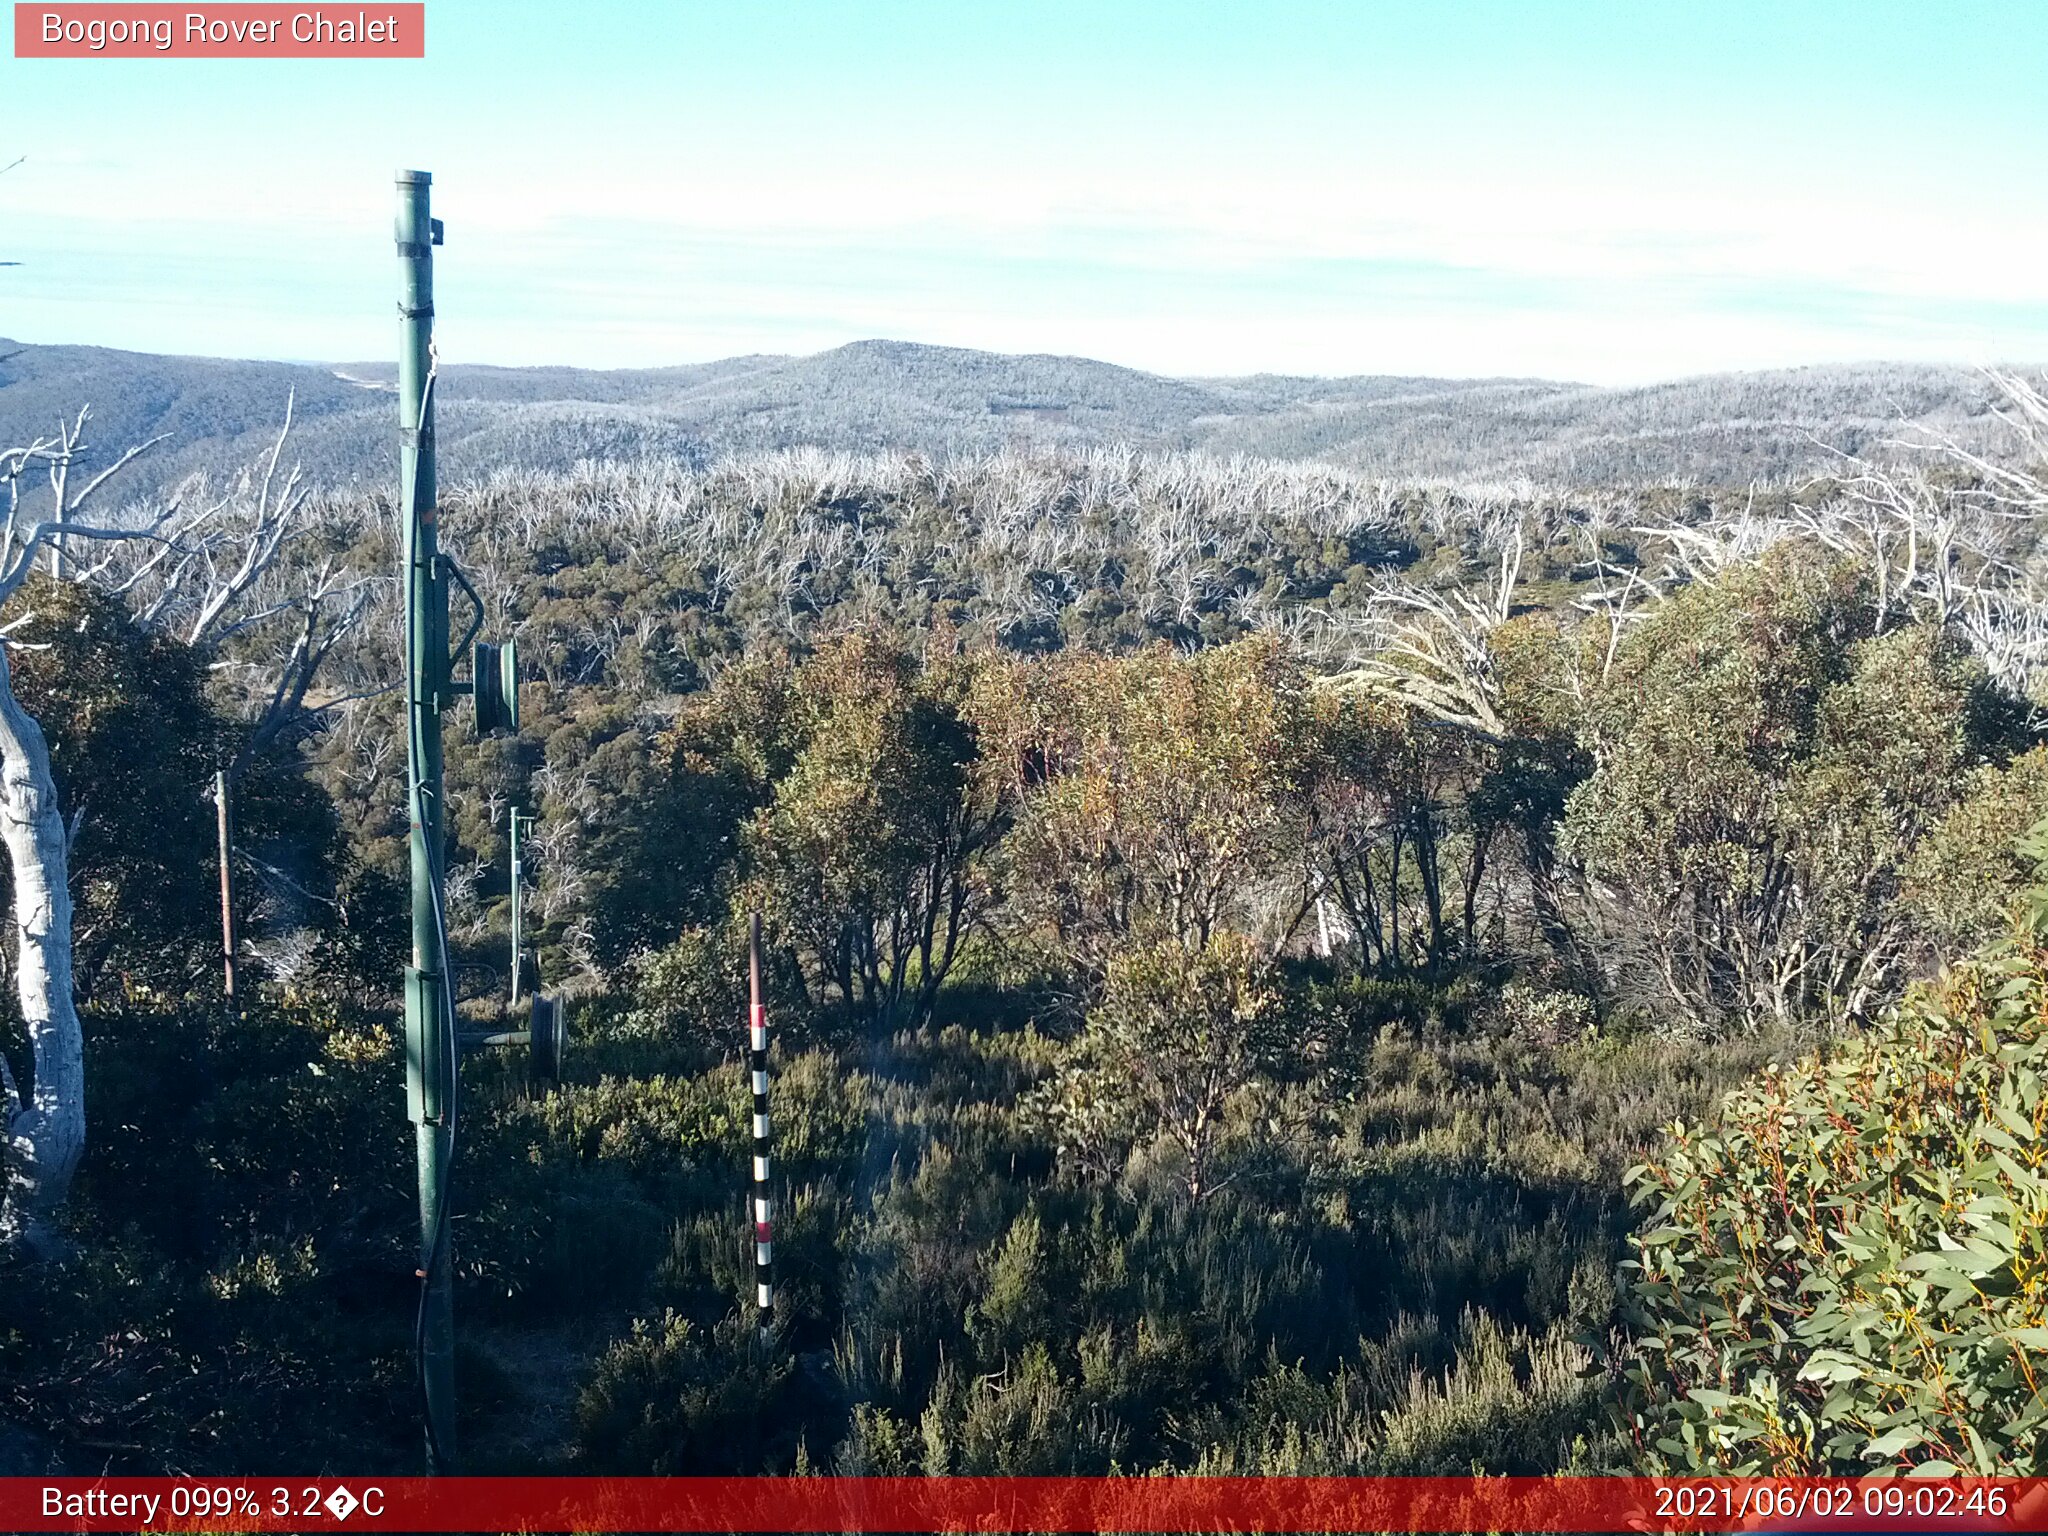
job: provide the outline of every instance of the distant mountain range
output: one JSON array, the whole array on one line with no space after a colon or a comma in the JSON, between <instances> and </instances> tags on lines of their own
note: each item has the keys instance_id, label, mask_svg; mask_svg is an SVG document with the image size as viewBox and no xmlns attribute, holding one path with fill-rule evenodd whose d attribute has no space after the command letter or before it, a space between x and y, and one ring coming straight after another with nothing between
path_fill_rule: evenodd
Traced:
<instances>
[{"instance_id":1,"label":"distant mountain range","mask_svg":"<svg viewBox=\"0 0 2048 1536\"><path fill-rule=\"evenodd\" d=\"M730 453L806 444L848 450L982 451L1017 444L1087 445L1126 440L1142 447L1325 462L1385 477L1609 484L1681 478L1726 485L1802 473L1827 461L1827 448L1865 452L1911 425L1981 441L1994 391L1980 374L1957 367L1869 364L1724 374L1620 390L1531 379L1458 380L1380 376L1174 379L1081 358L995 353L866 340L808 357L756 356L646 371L449 366L437 383L444 482L504 467L561 468L585 459L665 454L703 462ZM22 442L90 404L101 462L129 444L164 433L168 439L132 470L131 492L154 490L196 469L229 469L268 449L291 391L297 418L289 454L319 483L385 485L396 475L392 364L303 365L171 356L0 341L0 445Z\"/></svg>"}]
</instances>

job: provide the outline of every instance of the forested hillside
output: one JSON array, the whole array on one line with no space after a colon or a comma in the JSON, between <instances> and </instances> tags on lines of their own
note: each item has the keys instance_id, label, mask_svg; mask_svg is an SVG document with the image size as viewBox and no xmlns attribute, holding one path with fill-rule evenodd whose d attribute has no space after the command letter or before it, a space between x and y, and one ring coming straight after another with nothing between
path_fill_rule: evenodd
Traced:
<instances>
[{"instance_id":1,"label":"forested hillside","mask_svg":"<svg viewBox=\"0 0 2048 1536\"><path fill-rule=\"evenodd\" d=\"M531 663L517 736L449 741L449 926L472 1025L505 1022L510 812L527 809L541 978L571 1003L568 1082L536 1094L508 1052L467 1053L454 1219L464 1466L478 1472L1429 1472L1976 1465L2033 1471L2044 1406L2007 1334L2042 1327L2042 898L2025 832L2048 815L2041 398L2010 382L1992 458L1932 455L1761 485L1810 420L1864 447L1893 416L1954 424L1979 408L1954 375L1823 372L1627 392L1400 381L1163 381L1088 364L865 348L630 377L450 371L445 441L514 466L450 481L440 528ZM188 493L152 532L29 579L5 607L15 694L45 732L67 819L90 1114L87 1150L49 1251L1 1256L0 1415L47 1460L90 1471L407 1468L416 1457L413 1178L397 1029L406 929L404 735L388 497L288 471L390 397L303 369L297 424L280 463ZM778 1216L777 1338L753 1342L744 932L757 911L767 932ZM160 432L207 390L246 400L234 430L275 430L277 378L181 364L105 418ZM235 770L245 952L238 1006L222 997L210 777ZM538 448L585 409L599 435L643 412L679 451L553 468ZM1843 1367L1880 1286L1965 1320L1877 1330L1889 1374ZM1846 1248L1804 1230L1785 1177L1870 1196ZM1994 1207L1877 1200L1890 1179L1957 1161ZM71 402L80 361L32 348L0 394ZM1452 464L1559 488L1435 481ZM1813 1301L1801 1265L1824 1270L1848 1322ZM16 1019L5 1045L14 1084L32 1070ZM826 447L726 453L815 431ZM1900 1082L1925 1113L1884 1118Z\"/></svg>"},{"instance_id":2,"label":"forested hillside","mask_svg":"<svg viewBox=\"0 0 2048 1536\"><path fill-rule=\"evenodd\" d=\"M1375 477L1606 487L1679 480L1734 487L1834 468L1834 453L1878 453L1909 426L1981 448L1995 439L1990 382L1966 369L1877 364L1715 376L1623 390L1531 380L1452 380L1396 377L1171 379L1079 358L1015 356L869 340L810 357L739 357L705 365L633 371L448 366L438 379L444 463L458 478L512 468L563 472L582 460L674 455L702 468L721 455L806 447L861 453L894 450L956 455L1027 446L1074 451L1109 445L1329 463ZM191 470L229 471L268 445L288 389L296 393L295 454L321 484L383 487L390 364L291 365L172 357L0 341L0 441L27 441L91 404L94 443L110 450L163 435L163 444L135 468L130 491L167 490Z\"/></svg>"}]
</instances>

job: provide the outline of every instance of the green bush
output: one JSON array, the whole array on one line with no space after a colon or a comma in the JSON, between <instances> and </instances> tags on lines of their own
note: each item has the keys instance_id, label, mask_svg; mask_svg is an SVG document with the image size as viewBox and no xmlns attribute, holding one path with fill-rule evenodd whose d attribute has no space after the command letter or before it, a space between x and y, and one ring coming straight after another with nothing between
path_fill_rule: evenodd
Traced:
<instances>
[{"instance_id":1,"label":"green bush","mask_svg":"<svg viewBox=\"0 0 2048 1536\"><path fill-rule=\"evenodd\" d=\"M2048 747L2036 747L2001 767L1982 767L1966 783L1964 797L1916 848L1906 871L1905 894L1920 921L1948 953L1963 952L1995 937L2003 929L2010 904L2029 881L2031 870L2018 845L2027 829L2048 816Z\"/></svg>"},{"instance_id":2,"label":"green bush","mask_svg":"<svg viewBox=\"0 0 2048 1536\"><path fill-rule=\"evenodd\" d=\"M1631 1343L1619 1365L1625 1414L1640 1457L1649 1467L1779 1474L1877 1468L2035 1473L2048 1414L2041 1377L2048 1368L2048 1037L2048 886L2023 901L2008 938L1919 990L1870 1034L1761 1078L1726 1101L1717 1130L1674 1126L1667 1147L1628 1176L1634 1200L1650 1213L1624 1269Z\"/></svg>"},{"instance_id":3,"label":"green bush","mask_svg":"<svg viewBox=\"0 0 2048 1536\"><path fill-rule=\"evenodd\" d=\"M753 1341L751 1325L734 1322L715 1329L700 1328L670 1313L658 1323L639 1322L603 1356L576 1406L578 1466L590 1471L626 1475L750 1475L788 1470L795 1460L804 1421L801 1377L788 1359L762 1359Z\"/></svg>"},{"instance_id":4,"label":"green bush","mask_svg":"<svg viewBox=\"0 0 2048 1536\"><path fill-rule=\"evenodd\" d=\"M707 1049L722 1057L735 1054L745 1041L746 1006L744 938L734 943L729 933L693 926L664 948L642 954L632 963L632 1008L622 1026L627 1033Z\"/></svg>"}]
</instances>

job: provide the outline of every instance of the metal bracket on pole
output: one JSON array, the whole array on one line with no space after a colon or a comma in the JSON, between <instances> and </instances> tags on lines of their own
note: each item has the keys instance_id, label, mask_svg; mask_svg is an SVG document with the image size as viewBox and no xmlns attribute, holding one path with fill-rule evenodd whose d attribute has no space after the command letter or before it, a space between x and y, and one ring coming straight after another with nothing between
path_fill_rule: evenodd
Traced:
<instances>
[{"instance_id":1,"label":"metal bracket on pole","mask_svg":"<svg viewBox=\"0 0 2048 1536\"><path fill-rule=\"evenodd\" d=\"M446 1059L442 977L408 966L405 974L406 1070L408 1117L416 1127L441 1123L445 1112L445 1084L450 1065Z\"/></svg>"}]
</instances>

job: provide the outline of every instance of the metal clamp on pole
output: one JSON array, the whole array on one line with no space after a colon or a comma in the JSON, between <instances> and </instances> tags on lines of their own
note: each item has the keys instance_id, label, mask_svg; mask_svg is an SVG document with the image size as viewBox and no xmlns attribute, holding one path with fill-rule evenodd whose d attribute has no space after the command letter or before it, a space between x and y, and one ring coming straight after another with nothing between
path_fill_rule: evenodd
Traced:
<instances>
[{"instance_id":1,"label":"metal clamp on pole","mask_svg":"<svg viewBox=\"0 0 2048 1536\"><path fill-rule=\"evenodd\" d=\"M408 1118L417 1128L441 1124L446 1112L449 1065L445 1058L446 1030L434 1026L440 1015L443 990L441 977L409 966L405 972L407 1030L406 1035L406 1078ZM411 1028L414 1019L423 1021L424 1028Z\"/></svg>"}]
</instances>

